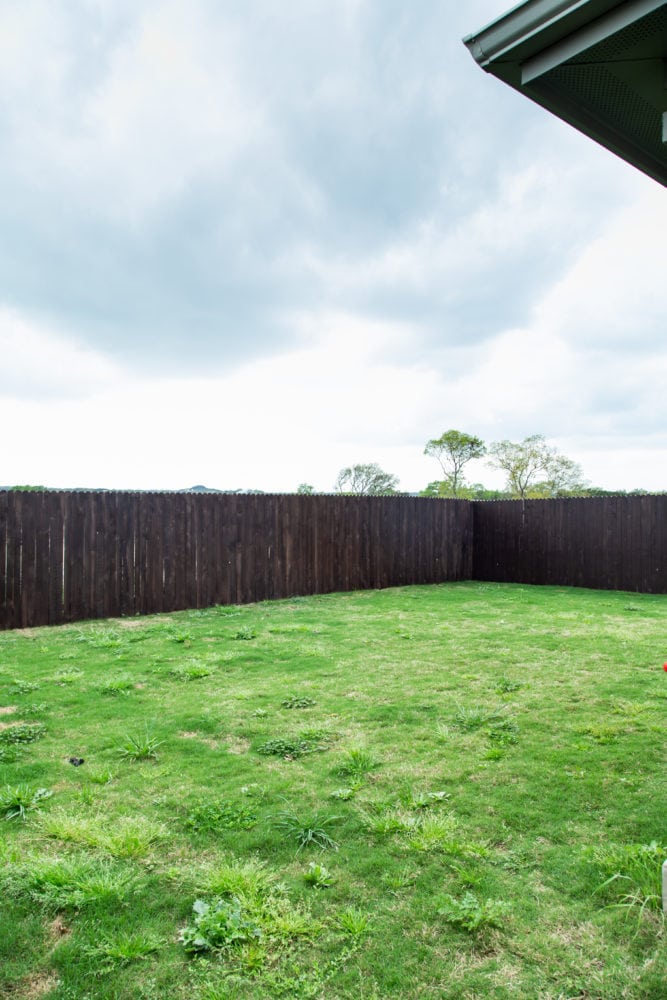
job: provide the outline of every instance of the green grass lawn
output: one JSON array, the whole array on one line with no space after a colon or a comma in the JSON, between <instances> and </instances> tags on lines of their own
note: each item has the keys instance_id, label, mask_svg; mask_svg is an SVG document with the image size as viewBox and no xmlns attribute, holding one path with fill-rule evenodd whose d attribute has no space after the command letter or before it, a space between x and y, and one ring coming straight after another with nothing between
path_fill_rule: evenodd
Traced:
<instances>
[{"instance_id":1,"label":"green grass lawn","mask_svg":"<svg viewBox=\"0 0 667 1000\"><path fill-rule=\"evenodd\" d=\"M15 998L203 998L399 998L567 1000L665 1000L667 965L659 870L667 854L665 783L667 597L553 588L467 583L326 596L0 634L0 996Z\"/></svg>"}]
</instances>

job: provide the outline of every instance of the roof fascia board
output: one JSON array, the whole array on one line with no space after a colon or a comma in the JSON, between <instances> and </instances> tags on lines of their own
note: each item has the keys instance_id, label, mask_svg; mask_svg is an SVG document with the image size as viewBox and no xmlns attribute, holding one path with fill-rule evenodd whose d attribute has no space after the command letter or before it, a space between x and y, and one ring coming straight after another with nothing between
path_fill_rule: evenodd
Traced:
<instances>
[{"instance_id":1,"label":"roof fascia board","mask_svg":"<svg viewBox=\"0 0 667 1000\"><path fill-rule=\"evenodd\" d=\"M527 60L521 67L521 83L527 84L546 73L612 34L621 30L640 18L660 8L664 4L664 0L630 0L578 31Z\"/></svg>"},{"instance_id":2,"label":"roof fascia board","mask_svg":"<svg viewBox=\"0 0 667 1000\"><path fill-rule=\"evenodd\" d=\"M480 31L465 37L463 41L479 65L487 69L490 63L500 60L506 53L527 42L537 34L542 34L547 28L573 16L583 8L593 8L586 19L606 13L620 2L617 0L555 0L529 0L516 7Z\"/></svg>"}]
</instances>

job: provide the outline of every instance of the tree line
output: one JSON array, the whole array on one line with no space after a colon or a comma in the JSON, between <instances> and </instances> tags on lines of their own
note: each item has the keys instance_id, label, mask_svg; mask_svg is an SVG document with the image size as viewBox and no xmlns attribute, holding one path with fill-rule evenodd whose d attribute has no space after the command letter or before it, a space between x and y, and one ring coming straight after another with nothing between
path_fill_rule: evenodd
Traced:
<instances>
[{"instance_id":1,"label":"tree line","mask_svg":"<svg viewBox=\"0 0 667 1000\"><path fill-rule=\"evenodd\" d=\"M591 485L585 480L581 466L548 444L543 435L531 435L518 442L503 440L488 444L478 437L453 428L426 442L424 454L435 459L440 467L441 477L430 482L418 495L463 499L512 499L612 495L627 493L622 490L608 491ZM340 469L333 488L340 494L363 495L389 495L398 493L399 477L385 471L376 463L354 465ZM465 469L472 460L486 459L488 465L504 474L506 480L502 489L489 489L480 483L466 481ZM302 483L296 492L303 494L316 492L310 484ZM632 494L644 494L646 490L632 490Z\"/></svg>"}]
</instances>

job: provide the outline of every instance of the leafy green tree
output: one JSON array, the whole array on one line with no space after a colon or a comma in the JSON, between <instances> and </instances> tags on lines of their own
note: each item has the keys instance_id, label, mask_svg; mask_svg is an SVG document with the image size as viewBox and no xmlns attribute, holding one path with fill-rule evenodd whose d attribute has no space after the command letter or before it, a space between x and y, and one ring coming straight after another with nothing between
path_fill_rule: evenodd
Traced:
<instances>
[{"instance_id":1,"label":"leafy green tree","mask_svg":"<svg viewBox=\"0 0 667 1000\"><path fill-rule=\"evenodd\" d=\"M503 490L489 489L481 483L464 484L459 490L457 499L470 500L490 500L511 499L511 494ZM418 494L423 497L454 498L446 481L437 480L431 482Z\"/></svg>"},{"instance_id":2,"label":"leafy green tree","mask_svg":"<svg viewBox=\"0 0 667 1000\"><path fill-rule=\"evenodd\" d=\"M549 446L542 435L532 435L517 443L506 440L492 443L489 450L492 457L489 464L505 473L507 489L513 497L524 498L528 496L541 497L553 497L581 491L585 488L581 467L576 463Z\"/></svg>"},{"instance_id":3,"label":"leafy green tree","mask_svg":"<svg viewBox=\"0 0 667 1000\"><path fill-rule=\"evenodd\" d=\"M335 484L336 492L358 495L383 495L395 493L399 482L398 477L384 471L375 463L359 464L344 468L339 472Z\"/></svg>"},{"instance_id":4,"label":"leafy green tree","mask_svg":"<svg viewBox=\"0 0 667 1000\"><path fill-rule=\"evenodd\" d=\"M315 490L311 484L305 483L301 483L298 487L296 492L300 495L310 495L314 494Z\"/></svg>"},{"instance_id":5,"label":"leafy green tree","mask_svg":"<svg viewBox=\"0 0 667 1000\"><path fill-rule=\"evenodd\" d=\"M440 465L443 472L443 490L439 495L455 497L461 496L461 490L464 485L463 470L466 464L472 460L480 458L485 454L486 448L483 441L479 438L450 428L438 438L428 441L423 453L436 459Z\"/></svg>"}]
</instances>

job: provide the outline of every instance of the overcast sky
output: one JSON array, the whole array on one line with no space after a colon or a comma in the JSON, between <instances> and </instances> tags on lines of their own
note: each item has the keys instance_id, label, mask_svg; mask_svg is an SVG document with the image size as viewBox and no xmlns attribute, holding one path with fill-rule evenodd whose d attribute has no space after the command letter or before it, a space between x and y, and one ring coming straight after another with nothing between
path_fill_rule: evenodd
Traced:
<instances>
[{"instance_id":1,"label":"overcast sky","mask_svg":"<svg viewBox=\"0 0 667 1000\"><path fill-rule=\"evenodd\" d=\"M412 492L438 476L439 466L422 453L426 441L453 427L492 441L538 433L582 465L587 480L607 488L667 489L667 282L664 277L667 204L665 189L480 70L460 40L512 6L508 0L102 0L0 0L0 351L1 484L156 489L205 486L290 491L304 481L329 491L342 465L376 461ZM499 486L498 475L480 462L468 469L471 479Z\"/></svg>"}]
</instances>

